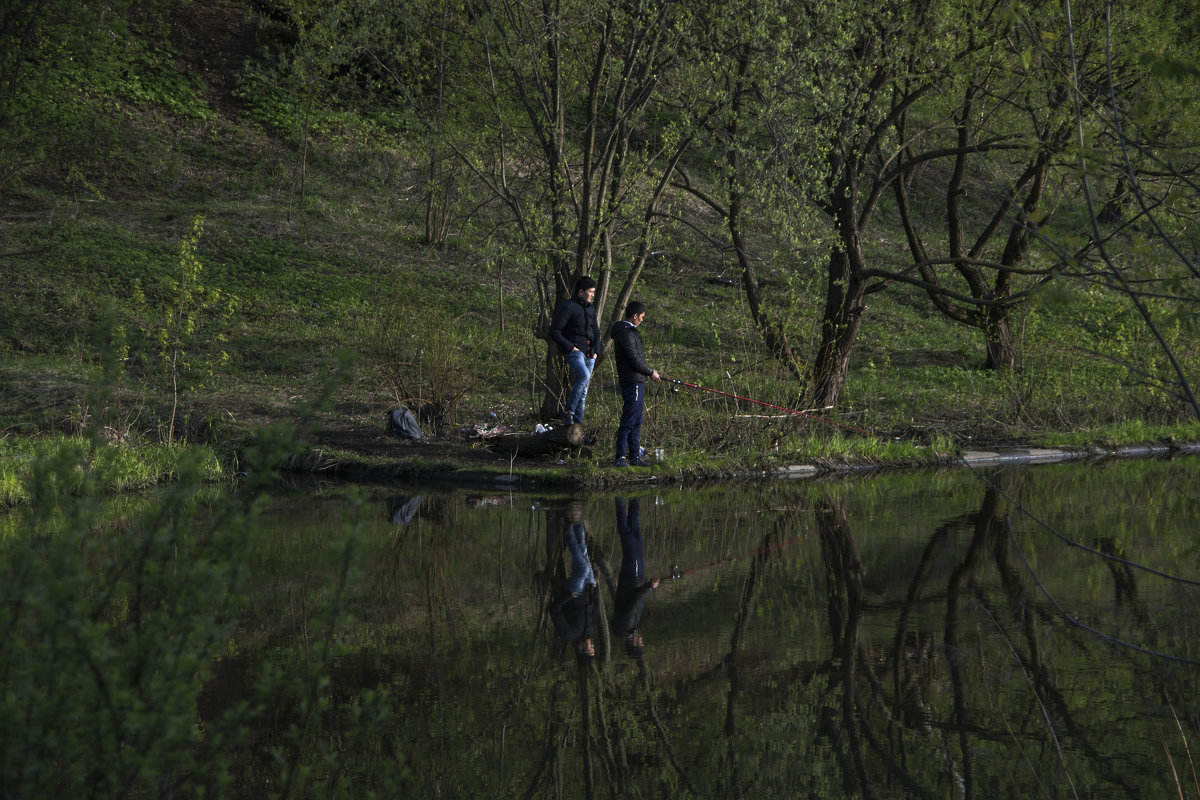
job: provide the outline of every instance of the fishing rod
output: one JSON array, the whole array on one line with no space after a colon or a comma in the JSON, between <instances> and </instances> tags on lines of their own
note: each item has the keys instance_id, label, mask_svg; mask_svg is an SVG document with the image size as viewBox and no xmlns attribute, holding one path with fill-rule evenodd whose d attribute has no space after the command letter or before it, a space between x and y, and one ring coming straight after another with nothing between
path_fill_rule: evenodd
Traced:
<instances>
[{"instance_id":1,"label":"fishing rod","mask_svg":"<svg viewBox=\"0 0 1200 800\"><path fill-rule=\"evenodd\" d=\"M757 404L825 423L870 437L872 434L866 430L834 421L805 412L719 390L697 384L675 379L663 378L664 381L675 384L710 392L743 401Z\"/></svg>"}]
</instances>

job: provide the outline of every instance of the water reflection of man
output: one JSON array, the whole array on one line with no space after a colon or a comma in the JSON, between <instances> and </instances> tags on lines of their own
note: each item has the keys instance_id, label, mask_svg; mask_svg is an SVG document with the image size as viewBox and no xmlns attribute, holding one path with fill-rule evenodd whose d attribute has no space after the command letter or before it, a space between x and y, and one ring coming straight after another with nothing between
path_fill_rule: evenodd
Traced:
<instances>
[{"instance_id":1,"label":"water reflection of man","mask_svg":"<svg viewBox=\"0 0 1200 800\"><path fill-rule=\"evenodd\" d=\"M646 580L643 543L640 525L640 499L635 497L628 499L618 497L614 499L622 556L610 628L614 636L623 640L626 652L630 657L638 657L644 650L644 641L640 626L646 598L659 584L659 579Z\"/></svg>"},{"instance_id":2,"label":"water reflection of man","mask_svg":"<svg viewBox=\"0 0 1200 800\"><path fill-rule=\"evenodd\" d=\"M581 508L573 507L563 525L563 539L571 557L571 573L565 580L562 595L558 600L551 603L549 611L557 636L564 641L574 646L577 659L584 661L594 659L595 653L594 636L598 605L596 582L586 544L586 529Z\"/></svg>"}]
</instances>

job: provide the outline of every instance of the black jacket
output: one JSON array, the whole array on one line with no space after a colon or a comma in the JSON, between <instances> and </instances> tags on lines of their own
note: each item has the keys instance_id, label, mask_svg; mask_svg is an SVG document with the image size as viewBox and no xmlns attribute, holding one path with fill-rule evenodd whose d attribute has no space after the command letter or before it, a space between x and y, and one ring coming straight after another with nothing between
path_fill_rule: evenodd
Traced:
<instances>
[{"instance_id":1,"label":"black jacket","mask_svg":"<svg viewBox=\"0 0 1200 800\"><path fill-rule=\"evenodd\" d=\"M614 600L613 614L610 627L614 635L620 639L630 635L639 627L648 594L654 589L653 583L648 580L637 586L627 586L619 583Z\"/></svg>"},{"instance_id":2,"label":"black jacket","mask_svg":"<svg viewBox=\"0 0 1200 800\"><path fill-rule=\"evenodd\" d=\"M653 373L653 369L646 363L641 336L636 326L626 320L622 320L613 327L612 332L618 381L620 386L628 386L638 383L642 383Z\"/></svg>"},{"instance_id":3,"label":"black jacket","mask_svg":"<svg viewBox=\"0 0 1200 800\"><path fill-rule=\"evenodd\" d=\"M600 336L599 326L596 319L594 306L573 297L563 301L556 307L549 330L549 338L558 345L561 355L566 355L576 347L590 357L596 354Z\"/></svg>"},{"instance_id":4,"label":"black jacket","mask_svg":"<svg viewBox=\"0 0 1200 800\"><path fill-rule=\"evenodd\" d=\"M578 596L567 595L549 604L549 612L556 634L564 641L571 643L593 636L598 616L598 608L595 595L596 589L593 585L587 583L582 594Z\"/></svg>"}]
</instances>

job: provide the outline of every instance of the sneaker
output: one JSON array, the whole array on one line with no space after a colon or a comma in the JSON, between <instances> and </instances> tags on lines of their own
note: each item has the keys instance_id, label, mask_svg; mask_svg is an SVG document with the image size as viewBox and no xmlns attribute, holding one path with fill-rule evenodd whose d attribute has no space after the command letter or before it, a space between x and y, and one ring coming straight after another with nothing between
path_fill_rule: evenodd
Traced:
<instances>
[{"instance_id":1,"label":"sneaker","mask_svg":"<svg viewBox=\"0 0 1200 800\"><path fill-rule=\"evenodd\" d=\"M613 467L622 468L630 466L630 462L623 457L616 459L613 464Z\"/></svg>"},{"instance_id":2,"label":"sneaker","mask_svg":"<svg viewBox=\"0 0 1200 800\"><path fill-rule=\"evenodd\" d=\"M629 465L637 467L650 467L652 466L650 462L645 461L639 457L638 458L634 458L629 461Z\"/></svg>"}]
</instances>

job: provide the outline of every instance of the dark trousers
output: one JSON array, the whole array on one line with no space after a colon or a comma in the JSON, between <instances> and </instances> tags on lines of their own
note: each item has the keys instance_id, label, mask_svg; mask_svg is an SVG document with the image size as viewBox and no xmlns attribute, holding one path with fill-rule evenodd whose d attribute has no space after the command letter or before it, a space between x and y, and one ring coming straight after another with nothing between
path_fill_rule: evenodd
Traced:
<instances>
[{"instance_id":1,"label":"dark trousers","mask_svg":"<svg viewBox=\"0 0 1200 800\"><path fill-rule=\"evenodd\" d=\"M622 556L619 574L618 587L628 587L635 588L644 582L644 565L643 542L640 526L640 499L635 497L628 500L622 497L615 497L616 520L621 544Z\"/></svg>"},{"instance_id":2,"label":"dark trousers","mask_svg":"<svg viewBox=\"0 0 1200 800\"><path fill-rule=\"evenodd\" d=\"M623 457L636 458L640 457L640 432L644 408L644 383L636 383L631 385L621 387L623 402L622 412L616 435L615 457L619 459Z\"/></svg>"}]
</instances>

